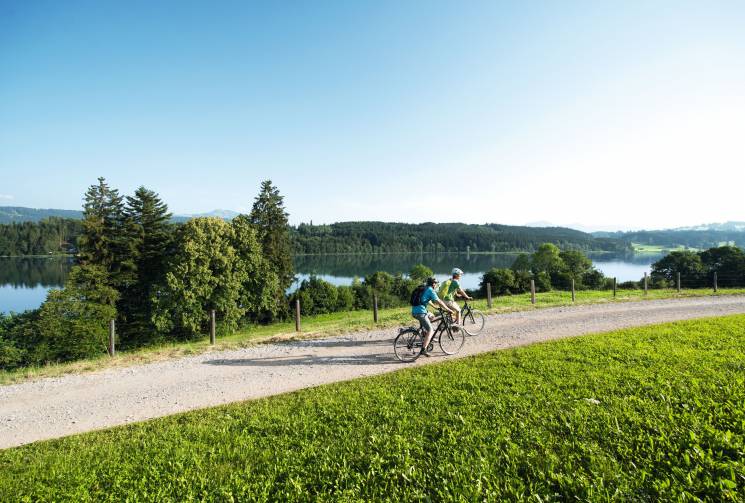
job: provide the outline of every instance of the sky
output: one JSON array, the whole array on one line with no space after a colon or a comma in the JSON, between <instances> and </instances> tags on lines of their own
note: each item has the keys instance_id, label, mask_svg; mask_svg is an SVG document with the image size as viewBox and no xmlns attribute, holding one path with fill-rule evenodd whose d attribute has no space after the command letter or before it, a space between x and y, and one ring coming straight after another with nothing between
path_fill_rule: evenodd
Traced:
<instances>
[{"instance_id":1,"label":"sky","mask_svg":"<svg viewBox=\"0 0 745 503\"><path fill-rule=\"evenodd\" d=\"M79 209L85 189L101 176L126 195L143 185L159 193L175 214L203 213L217 208L248 212L262 180L271 179L283 195L291 223L360 220L523 224L537 222L604 230L664 228L745 219L745 2L650 2L346 1L225 2L159 1L0 1L0 206Z\"/></svg>"}]
</instances>

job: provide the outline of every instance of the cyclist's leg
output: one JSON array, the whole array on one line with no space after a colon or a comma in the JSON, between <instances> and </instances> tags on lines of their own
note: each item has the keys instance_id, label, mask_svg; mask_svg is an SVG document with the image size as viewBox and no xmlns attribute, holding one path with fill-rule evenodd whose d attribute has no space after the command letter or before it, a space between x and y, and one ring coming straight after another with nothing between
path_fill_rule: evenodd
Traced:
<instances>
[{"instance_id":1,"label":"cyclist's leg","mask_svg":"<svg viewBox=\"0 0 745 503\"><path fill-rule=\"evenodd\" d=\"M453 316L453 321L456 326L459 322L460 317L461 313L460 307L456 301L446 301L446 303L450 309L452 309L456 312Z\"/></svg>"},{"instance_id":2,"label":"cyclist's leg","mask_svg":"<svg viewBox=\"0 0 745 503\"><path fill-rule=\"evenodd\" d=\"M420 326L423 332L423 344L422 351L426 354L426 349L431 341L433 333L433 328L428 314L418 314L413 316L420 322Z\"/></svg>"}]
</instances>

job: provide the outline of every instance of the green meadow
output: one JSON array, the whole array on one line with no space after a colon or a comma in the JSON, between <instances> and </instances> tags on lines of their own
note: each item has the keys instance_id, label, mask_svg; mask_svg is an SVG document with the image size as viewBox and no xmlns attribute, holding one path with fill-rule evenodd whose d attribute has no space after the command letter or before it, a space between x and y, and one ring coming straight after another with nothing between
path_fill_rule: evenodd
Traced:
<instances>
[{"instance_id":1,"label":"green meadow","mask_svg":"<svg viewBox=\"0 0 745 503\"><path fill-rule=\"evenodd\" d=\"M745 314L630 329L539 344L420 367L406 367L389 374L318 387L284 395L193 412L126 426L0 451L0 501L134 501L365 500L698 501L743 501L745 490Z\"/></svg>"}]
</instances>

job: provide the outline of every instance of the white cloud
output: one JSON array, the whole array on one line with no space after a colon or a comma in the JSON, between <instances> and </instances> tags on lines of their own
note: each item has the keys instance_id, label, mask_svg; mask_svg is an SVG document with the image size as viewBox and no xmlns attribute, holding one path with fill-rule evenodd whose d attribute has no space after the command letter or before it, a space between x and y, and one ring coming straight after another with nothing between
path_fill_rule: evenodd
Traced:
<instances>
[{"instance_id":1,"label":"white cloud","mask_svg":"<svg viewBox=\"0 0 745 503\"><path fill-rule=\"evenodd\" d=\"M0 194L0 200L5 200L9 201L14 199L14 196L12 195L4 194Z\"/></svg>"}]
</instances>

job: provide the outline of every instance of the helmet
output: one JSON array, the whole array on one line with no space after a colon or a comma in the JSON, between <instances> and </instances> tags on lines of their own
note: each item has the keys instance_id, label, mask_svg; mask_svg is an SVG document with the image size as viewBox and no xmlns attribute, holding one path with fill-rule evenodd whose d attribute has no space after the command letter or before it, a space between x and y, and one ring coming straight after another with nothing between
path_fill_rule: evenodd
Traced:
<instances>
[{"instance_id":1,"label":"helmet","mask_svg":"<svg viewBox=\"0 0 745 503\"><path fill-rule=\"evenodd\" d=\"M428 286L432 286L436 283L438 283L438 280L433 276L427 278L426 283Z\"/></svg>"},{"instance_id":2,"label":"helmet","mask_svg":"<svg viewBox=\"0 0 745 503\"><path fill-rule=\"evenodd\" d=\"M458 275L462 275L463 273L464 272L460 269L456 267L457 268L453 268L451 273L452 273L453 276Z\"/></svg>"}]
</instances>

